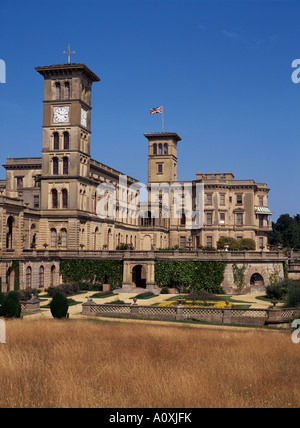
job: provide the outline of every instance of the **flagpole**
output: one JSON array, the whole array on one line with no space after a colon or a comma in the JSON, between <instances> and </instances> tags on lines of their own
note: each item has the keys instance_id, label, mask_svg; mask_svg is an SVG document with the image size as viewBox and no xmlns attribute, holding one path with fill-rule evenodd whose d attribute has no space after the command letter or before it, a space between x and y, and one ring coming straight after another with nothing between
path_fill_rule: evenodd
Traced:
<instances>
[{"instance_id":1,"label":"flagpole","mask_svg":"<svg viewBox=\"0 0 300 428\"><path fill-rule=\"evenodd\" d=\"M163 108L162 111L162 132L164 132L164 117Z\"/></svg>"}]
</instances>

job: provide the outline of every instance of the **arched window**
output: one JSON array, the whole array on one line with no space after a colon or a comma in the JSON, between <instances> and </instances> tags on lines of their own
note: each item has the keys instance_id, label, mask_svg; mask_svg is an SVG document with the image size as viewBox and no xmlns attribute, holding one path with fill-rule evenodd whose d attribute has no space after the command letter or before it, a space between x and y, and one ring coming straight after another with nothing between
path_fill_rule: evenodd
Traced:
<instances>
[{"instance_id":1,"label":"arched window","mask_svg":"<svg viewBox=\"0 0 300 428\"><path fill-rule=\"evenodd\" d=\"M182 212L181 217L180 223L181 225L185 225L186 223L186 217L184 212Z\"/></svg>"},{"instance_id":2,"label":"arched window","mask_svg":"<svg viewBox=\"0 0 300 428\"><path fill-rule=\"evenodd\" d=\"M69 161L67 157L64 157L63 160L63 175L68 175L69 171Z\"/></svg>"},{"instance_id":3,"label":"arched window","mask_svg":"<svg viewBox=\"0 0 300 428\"><path fill-rule=\"evenodd\" d=\"M56 269L54 265L51 268L51 280L50 285L53 286L55 285L55 277Z\"/></svg>"},{"instance_id":4,"label":"arched window","mask_svg":"<svg viewBox=\"0 0 300 428\"><path fill-rule=\"evenodd\" d=\"M59 163L58 158L54 157L52 161L53 163L53 175L58 175Z\"/></svg>"},{"instance_id":5,"label":"arched window","mask_svg":"<svg viewBox=\"0 0 300 428\"><path fill-rule=\"evenodd\" d=\"M11 216L10 215L7 221L7 226L6 243L6 248L9 249L13 249L13 234L14 218Z\"/></svg>"},{"instance_id":6,"label":"arched window","mask_svg":"<svg viewBox=\"0 0 300 428\"><path fill-rule=\"evenodd\" d=\"M153 154L156 155L157 155L157 146L156 142L153 146Z\"/></svg>"},{"instance_id":7,"label":"arched window","mask_svg":"<svg viewBox=\"0 0 300 428\"><path fill-rule=\"evenodd\" d=\"M71 99L70 98L70 83L68 82L66 82L64 86L64 96L65 100Z\"/></svg>"},{"instance_id":8,"label":"arched window","mask_svg":"<svg viewBox=\"0 0 300 428\"><path fill-rule=\"evenodd\" d=\"M42 266L40 266L39 271L39 288L43 288L44 286L44 267Z\"/></svg>"},{"instance_id":9,"label":"arched window","mask_svg":"<svg viewBox=\"0 0 300 428\"><path fill-rule=\"evenodd\" d=\"M51 246L52 248L56 248L57 244L57 233L56 229L52 228L50 232L51 232Z\"/></svg>"},{"instance_id":10,"label":"arched window","mask_svg":"<svg viewBox=\"0 0 300 428\"><path fill-rule=\"evenodd\" d=\"M26 288L31 288L32 282L32 271L31 267L27 267L26 272Z\"/></svg>"},{"instance_id":11,"label":"arched window","mask_svg":"<svg viewBox=\"0 0 300 428\"><path fill-rule=\"evenodd\" d=\"M98 239L99 231L98 227L95 228L94 239L94 250L97 250L98 248Z\"/></svg>"},{"instance_id":12,"label":"arched window","mask_svg":"<svg viewBox=\"0 0 300 428\"><path fill-rule=\"evenodd\" d=\"M53 144L54 150L59 150L59 135L56 131L53 135Z\"/></svg>"},{"instance_id":13,"label":"arched window","mask_svg":"<svg viewBox=\"0 0 300 428\"><path fill-rule=\"evenodd\" d=\"M58 207L58 194L56 189L52 189L51 193L52 199L52 207L53 209L57 209Z\"/></svg>"},{"instance_id":14,"label":"arched window","mask_svg":"<svg viewBox=\"0 0 300 428\"><path fill-rule=\"evenodd\" d=\"M162 155L162 144L159 144L159 155Z\"/></svg>"},{"instance_id":15,"label":"arched window","mask_svg":"<svg viewBox=\"0 0 300 428\"><path fill-rule=\"evenodd\" d=\"M168 153L168 145L166 142L164 145L164 154L167 155Z\"/></svg>"},{"instance_id":16,"label":"arched window","mask_svg":"<svg viewBox=\"0 0 300 428\"><path fill-rule=\"evenodd\" d=\"M61 247L66 248L67 248L67 231L64 227L60 232L61 236Z\"/></svg>"},{"instance_id":17,"label":"arched window","mask_svg":"<svg viewBox=\"0 0 300 428\"><path fill-rule=\"evenodd\" d=\"M64 132L64 150L69 150L69 134L68 132Z\"/></svg>"},{"instance_id":18,"label":"arched window","mask_svg":"<svg viewBox=\"0 0 300 428\"><path fill-rule=\"evenodd\" d=\"M151 224L151 211L147 211L144 216L144 226L150 226Z\"/></svg>"},{"instance_id":19,"label":"arched window","mask_svg":"<svg viewBox=\"0 0 300 428\"><path fill-rule=\"evenodd\" d=\"M65 189L63 189L62 192L62 208L66 208L64 209L68 208L68 191Z\"/></svg>"},{"instance_id":20,"label":"arched window","mask_svg":"<svg viewBox=\"0 0 300 428\"><path fill-rule=\"evenodd\" d=\"M56 83L56 100L60 100L61 98L61 87L60 83Z\"/></svg>"}]
</instances>

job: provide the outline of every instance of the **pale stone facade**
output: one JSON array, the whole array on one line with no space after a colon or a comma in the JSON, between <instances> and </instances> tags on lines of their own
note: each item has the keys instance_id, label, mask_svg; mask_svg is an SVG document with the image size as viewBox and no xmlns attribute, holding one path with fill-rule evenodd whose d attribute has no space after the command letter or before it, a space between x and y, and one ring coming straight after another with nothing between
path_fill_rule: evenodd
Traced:
<instances>
[{"instance_id":1,"label":"pale stone facade","mask_svg":"<svg viewBox=\"0 0 300 428\"><path fill-rule=\"evenodd\" d=\"M271 213L268 208L268 186L264 183L257 183L253 180L235 180L231 172L198 174L189 183L194 189L198 183L204 185L204 224L198 229L189 230L186 226L187 218L183 215L175 216L172 203L170 208L171 218L164 218L162 202L157 203L159 217L151 216L151 209L147 203L140 204L140 209L149 214L136 219L127 204L138 196L138 180L126 175L127 182L125 187L120 186L120 172L91 158L90 152L91 138L91 96L92 84L101 80L85 64L62 64L35 68L44 78L44 106L42 156L34 158L15 158L6 160L6 180L0 180L0 248L2 259L1 268L2 288L12 288L14 274L10 259L24 260L20 277L22 286L38 286L42 283L49 285L59 283L59 260L54 257L54 252L88 252L113 251L126 244L137 251L147 251L163 248L179 247L191 250L201 246L216 247L219 237L251 238L255 241L257 250L267 249L267 235L271 230L270 217ZM148 190L154 184L172 184L177 182L177 145L182 140L175 132L145 134L148 144ZM104 195L96 191L100 183L115 187L117 202L114 217L99 215L98 207ZM149 283L154 284L154 270L148 268L138 274ZM132 278L134 265L128 266ZM137 186L132 191L132 184Z\"/></svg>"}]
</instances>

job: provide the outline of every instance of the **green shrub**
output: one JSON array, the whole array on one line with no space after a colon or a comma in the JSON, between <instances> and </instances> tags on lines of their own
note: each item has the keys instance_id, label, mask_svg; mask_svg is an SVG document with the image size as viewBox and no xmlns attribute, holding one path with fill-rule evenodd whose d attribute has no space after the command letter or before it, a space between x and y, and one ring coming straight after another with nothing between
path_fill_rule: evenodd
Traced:
<instances>
[{"instance_id":1,"label":"green shrub","mask_svg":"<svg viewBox=\"0 0 300 428\"><path fill-rule=\"evenodd\" d=\"M231 251L247 251L256 250L256 245L254 240L250 238L244 238L239 241L232 237L223 237L218 240L217 245L217 249L225 249L225 245L227 246L228 244L228 250Z\"/></svg>"},{"instance_id":2,"label":"green shrub","mask_svg":"<svg viewBox=\"0 0 300 428\"><path fill-rule=\"evenodd\" d=\"M254 240L250 238L244 238L239 241L237 241L238 243L238 248L239 250L254 251L256 250L256 244Z\"/></svg>"},{"instance_id":3,"label":"green shrub","mask_svg":"<svg viewBox=\"0 0 300 428\"><path fill-rule=\"evenodd\" d=\"M62 318L66 318L69 306L67 298L61 293L60 292L56 292L53 297L51 302L50 303L50 310L53 317L61 319Z\"/></svg>"},{"instance_id":4,"label":"green shrub","mask_svg":"<svg viewBox=\"0 0 300 428\"><path fill-rule=\"evenodd\" d=\"M76 284L60 284L62 285L55 286L51 286L46 289L48 290L46 290L49 296L52 297L57 293L59 293L67 295L72 295L77 294L79 290L79 286Z\"/></svg>"},{"instance_id":5,"label":"green shrub","mask_svg":"<svg viewBox=\"0 0 300 428\"><path fill-rule=\"evenodd\" d=\"M5 297L5 294L0 291L0 317L3 316L2 313L2 307L3 301Z\"/></svg>"},{"instance_id":6,"label":"green shrub","mask_svg":"<svg viewBox=\"0 0 300 428\"><path fill-rule=\"evenodd\" d=\"M169 294L169 287L165 286L164 285L161 289L160 294Z\"/></svg>"},{"instance_id":7,"label":"green shrub","mask_svg":"<svg viewBox=\"0 0 300 428\"><path fill-rule=\"evenodd\" d=\"M18 291L19 296L19 300L21 301L25 301L30 300L33 295L36 296L38 296L39 292L37 289L27 288L26 289Z\"/></svg>"},{"instance_id":8,"label":"green shrub","mask_svg":"<svg viewBox=\"0 0 300 428\"><path fill-rule=\"evenodd\" d=\"M123 301L118 299L118 300L113 301L105 303L105 305L110 304L114 305L115 304L125 305L126 303Z\"/></svg>"},{"instance_id":9,"label":"green shrub","mask_svg":"<svg viewBox=\"0 0 300 428\"><path fill-rule=\"evenodd\" d=\"M278 282L274 284L272 284L266 287L266 294L269 299L281 300L283 298L284 294L283 290Z\"/></svg>"},{"instance_id":10,"label":"green shrub","mask_svg":"<svg viewBox=\"0 0 300 428\"><path fill-rule=\"evenodd\" d=\"M156 297L157 295L151 292L143 292L145 293L141 293L135 296L134 298L139 299L146 299Z\"/></svg>"},{"instance_id":11,"label":"green shrub","mask_svg":"<svg viewBox=\"0 0 300 428\"><path fill-rule=\"evenodd\" d=\"M21 314L21 305L19 301L19 297L17 292L12 291L3 296L5 297L1 297L2 301L0 312L0 315L6 318L20 318Z\"/></svg>"},{"instance_id":12,"label":"green shrub","mask_svg":"<svg viewBox=\"0 0 300 428\"><path fill-rule=\"evenodd\" d=\"M280 300L285 299L288 293L289 288L293 286L294 285L293 281L290 280L286 278L281 281L277 282L266 287L266 293L268 298L271 299Z\"/></svg>"},{"instance_id":13,"label":"green shrub","mask_svg":"<svg viewBox=\"0 0 300 428\"><path fill-rule=\"evenodd\" d=\"M104 298L112 296L117 296L118 294L119 293L115 293L111 291L105 291L107 292L102 292L96 293L91 296L91 298Z\"/></svg>"},{"instance_id":14,"label":"green shrub","mask_svg":"<svg viewBox=\"0 0 300 428\"><path fill-rule=\"evenodd\" d=\"M298 307L300 304L300 287L299 285L294 283L290 283L289 288L288 286L286 305L288 307Z\"/></svg>"},{"instance_id":15,"label":"green shrub","mask_svg":"<svg viewBox=\"0 0 300 428\"><path fill-rule=\"evenodd\" d=\"M76 282L76 284L78 287L80 291L102 291L103 289L103 287L101 283L97 282L96 283L80 281L81 282Z\"/></svg>"},{"instance_id":16,"label":"green shrub","mask_svg":"<svg viewBox=\"0 0 300 428\"><path fill-rule=\"evenodd\" d=\"M217 243L217 249L225 249L225 245L226 247L228 244L228 249L231 251L236 251L239 249L239 245L237 240L235 238L231 237L223 237L219 239Z\"/></svg>"}]
</instances>

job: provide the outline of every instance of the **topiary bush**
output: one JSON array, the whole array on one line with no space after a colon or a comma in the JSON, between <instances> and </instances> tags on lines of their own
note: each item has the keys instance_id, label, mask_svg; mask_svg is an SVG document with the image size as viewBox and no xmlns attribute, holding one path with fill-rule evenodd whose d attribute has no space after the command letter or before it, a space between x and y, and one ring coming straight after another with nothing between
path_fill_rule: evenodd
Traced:
<instances>
[{"instance_id":1,"label":"topiary bush","mask_svg":"<svg viewBox=\"0 0 300 428\"><path fill-rule=\"evenodd\" d=\"M53 297L51 302L50 303L50 310L53 317L59 319L66 318L67 316L69 304L68 305L68 300L62 293L58 292L56 292Z\"/></svg>"}]
</instances>

